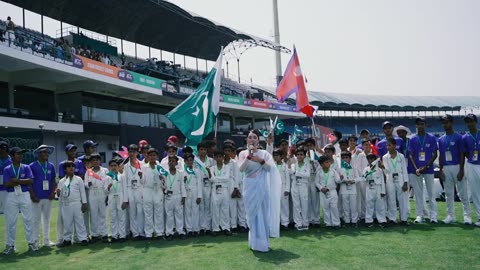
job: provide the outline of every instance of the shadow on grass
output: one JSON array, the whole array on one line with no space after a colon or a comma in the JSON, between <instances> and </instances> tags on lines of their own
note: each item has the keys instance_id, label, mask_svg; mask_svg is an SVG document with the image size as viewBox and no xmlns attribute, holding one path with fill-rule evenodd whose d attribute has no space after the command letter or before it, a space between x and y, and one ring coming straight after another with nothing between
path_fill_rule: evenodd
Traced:
<instances>
[{"instance_id":1,"label":"shadow on grass","mask_svg":"<svg viewBox=\"0 0 480 270\"><path fill-rule=\"evenodd\" d=\"M278 265L290 262L292 260L300 258L300 255L287 251L283 249L271 249L270 251L266 253L258 252L253 251L254 256L261 262L269 263L273 264Z\"/></svg>"},{"instance_id":2,"label":"shadow on grass","mask_svg":"<svg viewBox=\"0 0 480 270\"><path fill-rule=\"evenodd\" d=\"M307 238L311 237L319 239L325 238L326 239L342 236L353 237L365 236L377 233L392 233L407 234L414 231L426 232L429 231L431 232L437 230L438 228L451 227L461 228L465 230L472 230L475 228L469 225L455 224L445 225L447 224L410 224L409 226L399 225L395 225L384 228L375 227L371 228L362 227L354 228L344 228L336 229L323 227L319 228L313 228L307 231L301 231L301 232L292 230L286 232L282 232L281 237L285 237L297 239L304 241L314 241Z\"/></svg>"}]
</instances>

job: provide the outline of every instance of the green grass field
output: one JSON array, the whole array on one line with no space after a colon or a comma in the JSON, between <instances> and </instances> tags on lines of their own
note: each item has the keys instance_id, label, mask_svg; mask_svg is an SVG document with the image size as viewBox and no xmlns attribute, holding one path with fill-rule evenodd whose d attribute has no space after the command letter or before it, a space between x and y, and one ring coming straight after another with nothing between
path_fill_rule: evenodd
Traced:
<instances>
[{"instance_id":1,"label":"green grass field","mask_svg":"<svg viewBox=\"0 0 480 270\"><path fill-rule=\"evenodd\" d=\"M28 253L21 218L17 230L17 254L8 257L0 256L0 269L158 269L345 269L480 269L480 228L458 224L449 225L439 224L435 225L423 224L404 227L399 226L382 229L376 227L369 229L365 228L332 230L323 228L300 232L294 231L283 232L281 238L271 240L271 251L267 254L252 252L247 246L247 234L214 237L208 236L184 240L141 242L132 242L108 244L99 243L83 247L78 245L62 249L42 247L37 253ZM55 240L55 228L57 212L55 207L52 216L52 226L51 239ZM439 219L445 218L445 203L439 202ZM456 203L457 222L463 221L460 203ZM4 237L5 224L4 216L0 216L0 229ZM4 245L3 236L0 244Z\"/></svg>"}]
</instances>

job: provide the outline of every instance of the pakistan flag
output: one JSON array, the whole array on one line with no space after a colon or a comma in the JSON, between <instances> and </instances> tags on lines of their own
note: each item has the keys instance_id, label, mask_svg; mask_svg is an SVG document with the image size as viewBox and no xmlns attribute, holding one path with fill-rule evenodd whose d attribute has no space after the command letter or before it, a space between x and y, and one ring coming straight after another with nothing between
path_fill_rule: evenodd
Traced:
<instances>
[{"instance_id":1,"label":"pakistan flag","mask_svg":"<svg viewBox=\"0 0 480 270\"><path fill-rule=\"evenodd\" d=\"M187 138L186 145L196 146L204 138L214 130L215 124L215 117L218 115L219 109L220 87L222 70L221 70L223 55L223 49L222 49L215 65L206 78L193 94L186 99L172 110L166 116L182 133Z\"/></svg>"}]
</instances>

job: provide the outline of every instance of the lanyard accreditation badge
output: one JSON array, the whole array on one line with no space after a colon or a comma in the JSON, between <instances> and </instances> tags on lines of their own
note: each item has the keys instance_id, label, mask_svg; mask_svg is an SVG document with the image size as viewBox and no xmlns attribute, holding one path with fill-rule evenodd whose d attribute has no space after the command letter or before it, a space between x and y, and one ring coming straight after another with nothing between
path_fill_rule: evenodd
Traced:
<instances>
[{"instance_id":1,"label":"lanyard accreditation badge","mask_svg":"<svg viewBox=\"0 0 480 270\"><path fill-rule=\"evenodd\" d=\"M15 168L13 164L12 165L12 170L14 174L16 179L19 180L20 180L21 165L19 166L18 171L15 171ZM14 187L14 191L16 195L21 195L22 193L21 187L22 186L18 185Z\"/></svg>"},{"instance_id":2,"label":"lanyard accreditation badge","mask_svg":"<svg viewBox=\"0 0 480 270\"><path fill-rule=\"evenodd\" d=\"M70 193L70 186L73 179L66 177L66 181L63 189L62 190L62 196L65 197L69 197Z\"/></svg>"},{"instance_id":3,"label":"lanyard accreditation badge","mask_svg":"<svg viewBox=\"0 0 480 270\"><path fill-rule=\"evenodd\" d=\"M420 139L420 136L418 136L419 141L420 145L419 160L420 161L425 161L426 159L426 155L424 149L424 147L427 135L424 135L423 138L423 140Z\"/></svg>"},{"instance_id":4,"label":"lanyard accreditation badge","mask_svg":"<svg viewBox=\"0 0 480 270\"><path fill-rule=\"evenodd\" d=\"M474 149L472 157L472 161L477 161L478 159L478 150L477 146L478 142L477 143L478 135L478 130L474 138L471 133L468 133L471 138L473 139L474 145Z\"/></svg>"},{"instance_id":5,"label":"lanyard accreditation badge","mask_svg":"<svg viewBox=\"0 0 480 270\"><path fill-rule=\"evenodd\" d=\"M453 134L449 136L445 135L446 146L445 157L445 161L447 162L451 162L452 160L452 154L450 150L450 145L451 141L454 136Z\"/></svg>"},{"instance_id":6,"label":"lanyard accreditation badge","mask_svg":"<svg viewBox=\"0 0 480 270\"><path fill-rule=\"evenodd\" d=\"M49 189L49 180L47 179L48 171L48 162L45 162L45 166L43 166L37 159L37 162L44 174L43 187L43 191L48 191Z\"/></svg>"}]
</instances>

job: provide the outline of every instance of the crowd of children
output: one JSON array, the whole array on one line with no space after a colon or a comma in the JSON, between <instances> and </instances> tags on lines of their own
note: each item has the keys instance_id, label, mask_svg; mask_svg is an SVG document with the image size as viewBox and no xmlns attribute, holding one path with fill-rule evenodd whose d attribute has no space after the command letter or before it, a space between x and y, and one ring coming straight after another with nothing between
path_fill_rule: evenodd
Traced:
<instances>
[{"instance_id":1,"label":"crowd of children","mask_svg":"<svg viewBox=\"0 0 480 270\"><path fill-rule=\"evenodd\" d=\"M15 252L15 240L18 215L22 214L29 250L36 251L40 246L40 228L43 228L43 245L65 247L75 242L85 245L99 241L108 242L125 242L129 236L136 240L172 240L176 234L179 239L204 235L230 234L248 230L243 199L243 176L237 163L238 153L245 148L237 148L233 140L227 140L215 149L216 142L203 142L197 145L197 156L191 147L177 148L178 139L172 135L162 153L143 142L128 146L128 158L117 156L108 162L108 168L102 167L101 155L96 152L97 144L89 140L83 143L84 156L76 157L77 146L70 144L65 147L67 159L58 165L58 183L55 166L47 160L54 148L43 144L34 151L37 160L29 165L21 163L24 150L0 141L0 205L5 214L6 224L6 248L3 254L7 255ZM416 209L414 223L424 223L426 218L432 223L437 223L437 208L433 191L433 164L438 157L440 169L444 178L448 216L442 221L447 224L455 221L453 202L455 186L463 204L464 224L471 224L470 199L474 205L478 218L480 214L480 162L478 158L479 144L476 115L470 114L464 117L469 132L463 136L453 131L453 117L446 115L441 118L445 133L438 141L425 131L426 121L419 116L416 120L417 134L410 136L408 129L399 125L396 129L390 121L383 122L384 139L373 145L366 130L362 130L360 139L355 136L343 140L340 132L334 132L335 138L331 143L321 147L315 138L307 138L292 144L284 139L274 144L272 135L267 138L266 150L273 156L282 184L280 225L284 231L294 227L300 231L320 226L322 206L324 223L327 227L338 228L342 226L357 227L360 223L372 228L375 219L380 227L397 224L409 225L410 212L409 197L413 189ZM58 197L57 244L49 240L52 201ZM423 188L427 190L429 206L427 211ZM480 226L480 220L473 225Z\"/></svg>"}]
</instances>

